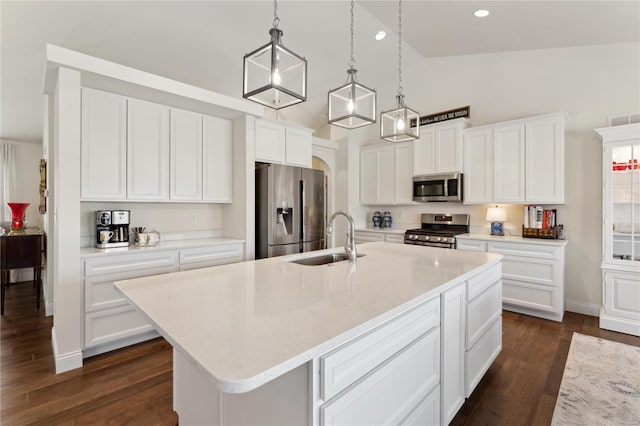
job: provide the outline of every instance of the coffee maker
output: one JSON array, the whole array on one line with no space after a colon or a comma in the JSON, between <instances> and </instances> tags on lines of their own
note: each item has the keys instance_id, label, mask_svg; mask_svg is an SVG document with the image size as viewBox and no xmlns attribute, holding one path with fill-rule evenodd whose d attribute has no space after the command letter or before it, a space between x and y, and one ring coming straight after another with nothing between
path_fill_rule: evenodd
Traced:
<instances>
[{"instance_id":1,"label":"coffee maker","mask_svg":"<svg viewBox=\"0 0 640 426\"><path fill-rule=\"evenodd\" d=\"M130 214L130 210L101 210L96 212L96 241L95 246L98 248L104 248L125 247L129 246L129 234Z\"/></svg>"}]
</instances>

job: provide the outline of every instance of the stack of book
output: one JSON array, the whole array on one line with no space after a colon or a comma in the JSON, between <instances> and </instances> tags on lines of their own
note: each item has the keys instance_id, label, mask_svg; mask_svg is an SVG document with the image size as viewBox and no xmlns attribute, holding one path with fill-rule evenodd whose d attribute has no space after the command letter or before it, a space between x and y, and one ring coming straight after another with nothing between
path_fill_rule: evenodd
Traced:
<instances>
[{"instance_id":1,"label":"stack of book","mask_svg":"<svg viewBox=\"0 0 640 426\"><path fill-rule=\"evenodd\" d=\"M545 209L541 206L531 205L524 206L523 237L552 238L557 238L557 232L556 209Z\"/></svg>"}]
</instances>

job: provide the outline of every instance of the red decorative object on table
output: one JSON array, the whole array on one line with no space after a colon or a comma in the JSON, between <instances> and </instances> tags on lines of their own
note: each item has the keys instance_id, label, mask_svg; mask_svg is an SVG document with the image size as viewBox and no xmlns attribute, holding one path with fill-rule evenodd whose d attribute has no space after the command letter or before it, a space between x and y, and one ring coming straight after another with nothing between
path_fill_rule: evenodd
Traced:
<instances>
[{"instance_id":1,"label":"red decorative object on table","mask_svg":"<svg viewBox=\"0 0 640 426\"><path fill-rule=\"evenodd\" d=\"M11 232L24 232L25 228L25 212L30 203L18 203L8 202L7 204L11 210Z\"/></svg>"}]
</instances>

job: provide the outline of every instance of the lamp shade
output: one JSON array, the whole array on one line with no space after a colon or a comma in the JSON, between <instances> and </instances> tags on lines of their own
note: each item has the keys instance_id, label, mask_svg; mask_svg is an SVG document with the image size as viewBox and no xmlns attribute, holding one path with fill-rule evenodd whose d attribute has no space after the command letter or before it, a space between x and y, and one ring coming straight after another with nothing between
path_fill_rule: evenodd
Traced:
<instances>
[{"instance_id":1,"label":"lamp shade","mask_svg":"<svg viewBox=\"0 0 640 426\"><path fill-rule=\"evenodd\" d=\"M269 32L272 38L270 42L250 53L244 56L243 87L243 97L274 109L282 108L306 101L307 87L307 60L286 48L281 43L282 31L277 28L272 28Z\"/></svg>"},{"instance_id":2,"label":"lamp shade","mask_svg":"<svg viewBox=\"0 0 640 426\"><path fill-rule=\"evenodd\" d=\"M351 129L374 123L376 120L376 91L357 82L355 78L356 69L351 68L347 71L350 77L346 84L328 93L329 119L328 123L345 128Z\"/></svg>"},{"instance_id":3,"label":"lamp shade","mask_svg":"<svg viewBox=\"0 0 640 426\"><path fill-rule=\"evenodd\" d=\"M487 221L492 222L505 222L506 220L506 212L504 208L496 207L489 207L487 210L486 219Z\"/></svg>"}]
</instances>

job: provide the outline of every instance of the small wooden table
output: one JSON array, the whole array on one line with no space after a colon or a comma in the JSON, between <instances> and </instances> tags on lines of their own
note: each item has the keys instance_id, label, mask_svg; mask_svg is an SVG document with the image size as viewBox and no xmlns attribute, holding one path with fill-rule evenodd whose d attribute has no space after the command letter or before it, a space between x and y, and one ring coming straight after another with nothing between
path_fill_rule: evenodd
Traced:
<instances>
[{"instance_id":1,"label":"small wooden table","mask_svg":"<svg viewBox=\"0 0 640 426\"><path fill-rule=\"evenodd\" d=\"M36 229L31 229L27 228L24 233L13 233L11 232L0 235L0 289L1 296L0 307L0 315L4 315L5 288L9 283L9 273L11 269L34 268L34 281L36 288L36 305L38 310L40 307L40 295L42 288L41 274L42 264L43 233Z\"/></svg>"}]
</instances>

